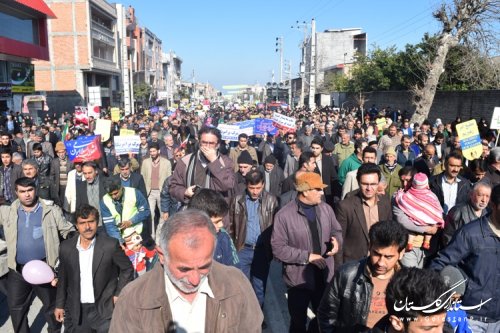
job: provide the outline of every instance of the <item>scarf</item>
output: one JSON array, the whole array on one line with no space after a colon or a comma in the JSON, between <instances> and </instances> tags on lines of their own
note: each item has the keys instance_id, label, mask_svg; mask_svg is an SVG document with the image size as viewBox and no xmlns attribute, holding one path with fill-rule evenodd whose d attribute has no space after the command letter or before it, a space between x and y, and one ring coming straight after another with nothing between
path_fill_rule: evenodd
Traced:
<instances>
[{"instance_id":1,"label":"scarf","mask_svg":"<svg viewBox=\"0 0 500 333\"><path fill-rule=\"evenodd\" d=\"M398 207L417 225L437 225L443 228L444 224L443 215L443 210L436 195L429 189L416 189L412 186L408 191L400 190L395 194L395 201Z\"/></svg>"}]
</instances>

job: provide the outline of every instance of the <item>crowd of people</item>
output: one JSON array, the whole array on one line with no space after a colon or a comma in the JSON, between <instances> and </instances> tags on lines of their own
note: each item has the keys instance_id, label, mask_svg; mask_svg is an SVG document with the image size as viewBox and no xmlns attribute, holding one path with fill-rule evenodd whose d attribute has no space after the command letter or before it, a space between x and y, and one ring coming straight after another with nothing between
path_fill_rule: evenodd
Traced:
<instances>
[{"instance_id":1,"label":"crowd of people","mask_svg":"<svg viewBox=\"0 0 500 333\"><path fill-rule=\"evenodd\" d=\"M500 269L500 147L496 147L496 134L482 118L477 122L483 153L474 160L465 159L457 129L460 119L445 124L439 119L414 124L397 110L372 108L366 112L331 108L279 110L283 114L296 119L296 128L278 128L275 134L253 135L239 134L237 142L224 140L217 126L257 118L273 118L273 110L234 107L135 113L112 122L109 139L101 143L99 159L77 162L71 160L63 142L94 134L97 120L91 117L80 124L68 113L37 119L13 113L0 121L0 226L0 290L6 295L14 332L30 332L27 316L34 294L41 300L49 331L86 332L261 332L273 319L263 317L268 277L273 259L282 265L282 277L287 289L290 332L500 332L500 316L498 279ZM34 260L44 261L54 272L54 280L41 284L31 284L23 276L23 267ZM132 130L141 139L138 153L116 154L113 141L121 129ZM101 119L111 119L111 113L103 109Z\"/></svg>"}]
</instances>

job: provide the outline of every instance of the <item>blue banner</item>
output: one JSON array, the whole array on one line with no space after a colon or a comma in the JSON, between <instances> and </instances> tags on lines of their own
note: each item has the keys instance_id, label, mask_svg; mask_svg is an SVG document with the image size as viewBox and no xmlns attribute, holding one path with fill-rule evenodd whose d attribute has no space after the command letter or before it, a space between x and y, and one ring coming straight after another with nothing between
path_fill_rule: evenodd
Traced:
<instances>
[{"instance_id":1,"label":"blue banner","mask_svg":"<svg viewBox=\"0 0 500 333\"><path fill-rule=\"evenodd\" d=\"M95 136L81 136L74 140L66 141L64 142L68 155L69 159L74 162L83 162L95 160L101 158L100 139L100 135Z\"/></svg>"},{"instance_id":2,"label":"blue banner","mask_svg":"<svg viewBox=\"0 0 500 333\"><path fill-rule=\"evenodd\" d=\"M254 130L254 134L258 134L262 135L268 133L272 135L276 134L278 130L273 124L273 120L271 119L257 118L255 121Z\"/></svg>"}]
</instances>

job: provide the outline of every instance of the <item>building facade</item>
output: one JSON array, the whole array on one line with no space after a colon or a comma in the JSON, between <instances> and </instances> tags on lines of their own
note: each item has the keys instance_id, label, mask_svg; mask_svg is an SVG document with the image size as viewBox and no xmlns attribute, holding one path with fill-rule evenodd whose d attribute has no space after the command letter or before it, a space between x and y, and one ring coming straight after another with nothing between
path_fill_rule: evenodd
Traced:
<instances>
[{"instance_id":1,"label":"building facade","mask_svg":"<svg viewBox=\"0 0 500 333\"><path fill-rule=\"evenodd\" d=\"M49 61L49 47L47 29L48 20L56 17L52 10L41 0L21 1L5 0L0 3L0 20L2 28L0 30L0 112L12 111L17 112L23 112L25 96L33 95L40 88L36 86L34 69L32 61L36 59ZM32 103L26 104L25 112L31 110L36 114L38 110L47 109L43 102L44 95L39 98L32 98Z\"/></svg>"},{"instance_id":2,"label":"building facade","mask_svg":"<svg viewBox=\"0 0 500 333\"><path fill-rule=\"evenodd\" d=\"M84 106L88 104L99 105L104 108L111 106L120 106L122 97L120 88L121 74L117 33L117 12L115 7L103 0L75 0L71 1L57 0L48 0L47 3L59 19L49 22L48 31L50 50L50 61L35 62L36 80L36 86L47 92L48 104L58 112L72 111L76 105Z\"/></svg>"},{"instance_id":3,"label":"building facade","mask_svg":"<svg viewBox=\"0 0 500 333\"><path fill-rule=\"evenodd\" d=\"M332 29L321 32L312 31L312 38L308 38L305 44L304 58L303 63L305 64L303 73L305 94L304 93L305 104L310 106L314 105L314 101L309 102L310 97L314 98L316 94L324 81L325 77L329 73L347 73L348 69L355 61L356 56L359 54L366 55L367 47L367 35L363 32L361 28L348 28L344 29ZM315 27L314 20L312 26Z\"/></svg>"}]
</instances>

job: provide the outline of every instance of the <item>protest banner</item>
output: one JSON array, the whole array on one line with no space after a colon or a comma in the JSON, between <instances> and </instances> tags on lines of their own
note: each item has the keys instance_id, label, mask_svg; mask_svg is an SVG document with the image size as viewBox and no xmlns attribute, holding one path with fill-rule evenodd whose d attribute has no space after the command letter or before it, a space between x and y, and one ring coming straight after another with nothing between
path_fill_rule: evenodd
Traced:
<instances>
[{"instance_id":1,"label":"protest banner","mask_svg":"<svg viewBox=\"0 0 500 333\"><path fill-rule=\"evenodd\" d=\"M136 134L134 130L125 129L121 128L123 129L120 129L120 136L134 136Z\"/></svg>"},{"instance_id":2,"label":"protest banner","mask_svg":"<svg viewBox=\"0 0 500 333\"><path fill-rule=\"evenodd\" d=\"M274 123L274 126L279 129L284 129L288 131L295 131L296 129L296 118L290 117L275 112L273 113L273 117L272 119Z\"/></svg>"},{"instance_id":3,"label":"protest banner","mask_svg":"<svg viewBox=\"0 0 500 333\"><path fill-rule=\"evenodd\" d=\"M235 125L221 124L219 124L217 128L220 130L222 136L222 140L237 141L238 141L238 135L240 134L240 130L239 126Z\"/></svg>"},{"instance_id":4,"label":"protest banner","mask_svg":"<svg viewBox=\"0 0 500 333\"><path fill-rule=\"evenodd\" d=\"M114 146L116 155L119 155L132 153L136 154L139 153L140 141L140 137L136 135L120 136L122 135L118 136L114 136Z\"/></svg>"},{"instance_id":5,"label":"protest banner","mask_svg":"<svg viewBox=\"0 0 500 333\"><path fill-rule=\"evenodd\" d=\"M500 107L495 107L494 109L490 127L490 129L496 129L496 130L500 129Z\"/></svg>"},{"instance_id":6,"label":"protest banner","mask_svg":"<svg viewBox=\"0 0 500 333\"><path fill-rule=\"evenodd\" d=\"M111 120L103 119L97 119L96 122L96 126L94 132L96 135L100 135L101 137L101 142L103 142L108 141L110 137L111 127L112 123Z\"/></svg>"},{"instance_id":7,"label":"protest banner","mask_svg":"<svg viewBox=\"0 0 500 333\"><path fill-rule=\"evenodd\" d=\"M238 126L240 129L240 134L243 133L248 134L246 135L250 136L254 135L254 132L255 120L245 120L247 121L243 121L232 124Z\"/></svg>"},{"instance_id":8,"label":"protest banner","mask_svg":"<svg viewBox=\"0 0 500 333\"><path fill-rule=\"evenodd\" d=\"M100 140L101 140L100 135L96 135L92 136L81 136L74 140L70 140L64 142L70 161L74 162L83 162L95 160L101 158L102 154Z\"/></svg>"},{"instance_id":9,"label":"protest banner","mask_svg":"<svg viewBox=\"0 0 500 333\"><path fill-rule=\"evenodd\" d=\"M272 119L268 119L258 118L260 119L255 119L254 132L255 135L262 135L268 133L272 135L275 135L278 131L278 130L274 125L274 123Z\"/></svg>"},{"instance_id":10,"label":"protest banner","mask_svg":"<svg viewBox=\"0 0 500 333\"><path fill-rule=\"evenodd\" d=\"M463 156L468 160L472 160L476 159L480 157L483 151L480 137L479 132L477 125L476 120L472 119L470 120L456 125L457 134L459 138Z\"/></svg>"},{"instance_id":11,"label":"protest banner","mask_svg":"<svg viewBox=\"0 0 500 333\"><path fill-rule=\"evenodd\" d=\"M120 120L120 109L118 108L111 108L111 120L114 122L119 122Z\"/></svg>"},{"instance_id":12,"label":"protest banner","mask_svg":"<svg viewBox=\"0 0 500 333\"><path fill-rule=\"evenodd\" d=\"M74 109L75 121L75 125L77 124L81 124L88 125L88 118L87 111L87 107L81 106L75 106Z\"/></svg>"}]
</instances>

